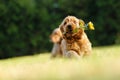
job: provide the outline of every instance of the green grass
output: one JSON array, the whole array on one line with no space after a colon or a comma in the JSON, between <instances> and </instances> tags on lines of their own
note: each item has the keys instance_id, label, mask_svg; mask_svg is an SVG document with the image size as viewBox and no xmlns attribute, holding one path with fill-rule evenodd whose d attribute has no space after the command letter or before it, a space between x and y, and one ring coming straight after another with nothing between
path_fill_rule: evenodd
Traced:
<instances>
[{"instance_id":1,"label":"green grass","mask_svg":"<svg viewBox=\"0 0 120 80\"><path fill-rule=\"evenodd\" d=\"M54 59L50 59L50 54L46 53L47 54L42 54L38 55L21 57L13 58L4 60L0 60L0 80L120 80L120 46L108 46L104 47L99 47L93 48L93 52L91 56L87 57L85 57L79 60L69 59L58 58Z\"/></svg>"}]
</instances>

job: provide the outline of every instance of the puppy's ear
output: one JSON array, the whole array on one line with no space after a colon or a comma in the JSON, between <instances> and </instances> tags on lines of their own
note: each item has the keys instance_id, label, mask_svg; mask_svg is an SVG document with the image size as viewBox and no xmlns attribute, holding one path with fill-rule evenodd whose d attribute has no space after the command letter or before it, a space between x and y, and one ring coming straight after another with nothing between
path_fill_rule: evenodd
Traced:
<instances>
[{"instance_id":1,"label":"puppy's ear","mask_svg":"<svg viewBox=\"0 0 120 80\"><path fill-rule=\"evenodd\" d=\"M64 26L67 24L66 19L66 17L59 26L60 29L63 34L64 32Z\"/></svg>"},{"instance_id":2,"label":"puppy's ear","mask_svg":"<svg viewBox=\"0 0 120 80\"><path fill-rule=\"evenodd\" d=\"M79 24L81 25L85 25L85 22L81 19L79 19Z\"/></svg>"},{"instance_id":3,"label":"puppy's ear","mask_svg":"<svg viewBox=\"0 0 120 80\"><path fill-rule=\"evenodd\" d=\"M59 26L60 29L62 33L64 32L62 22Z\"/></svg>"}]
</instances>

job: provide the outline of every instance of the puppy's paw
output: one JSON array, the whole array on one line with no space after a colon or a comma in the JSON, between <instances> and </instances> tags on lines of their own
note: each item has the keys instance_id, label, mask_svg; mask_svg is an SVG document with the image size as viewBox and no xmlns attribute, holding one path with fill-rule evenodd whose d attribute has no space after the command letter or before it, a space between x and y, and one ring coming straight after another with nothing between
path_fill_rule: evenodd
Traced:
<instances>
[{"instance_id":1,"label":"puppy's paw","mask_svg":"<svg viewBox=\"0 0 120 80\"><path fill-rule=\"evenodd\" d=\"M71 50L72 51L68 51L65 55L65 57L70 58L80 59L80 57L76 52Z\"/></svg>"}]
</instances>

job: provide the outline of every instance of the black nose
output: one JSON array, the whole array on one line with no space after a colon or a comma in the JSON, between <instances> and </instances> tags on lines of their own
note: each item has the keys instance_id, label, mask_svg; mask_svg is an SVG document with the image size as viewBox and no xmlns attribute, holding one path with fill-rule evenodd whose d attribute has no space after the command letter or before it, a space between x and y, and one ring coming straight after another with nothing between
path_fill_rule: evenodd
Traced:
<instances>
[{"instance_id":1,"label":"black nose","mask_svg":"<svg viewBox=\"0 0 120 80\"><path fill-rule=\"evenodd\" d=\"M70 31L72 28L72 27L73 26L69 25L67 26Z\"/></svg>"}]
</instances>

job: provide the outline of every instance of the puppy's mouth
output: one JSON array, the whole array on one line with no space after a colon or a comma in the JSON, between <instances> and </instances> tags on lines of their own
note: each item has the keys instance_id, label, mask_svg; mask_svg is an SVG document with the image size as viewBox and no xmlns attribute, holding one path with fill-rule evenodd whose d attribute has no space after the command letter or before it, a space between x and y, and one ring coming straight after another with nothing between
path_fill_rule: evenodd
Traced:
<instances>
[{"instance_id":1,"label":"puppy's mouth","mask_svg":"<svg viewBox=\"0 0 120 80\"><path fill-rule=\"evenodd\" d=\"M73 34L74 26L70 25L67 25L66 28L66 33Z\"/></svg>"},{"instance_id":2,"label":"puppy's mouth","mask_svg":"<svg viewBox=\"0 0 120 80\"><path fill-rule=\"evenodd\" d=\"M67 25L66 27L66 31L63 33L64 37L68 39L72 39L72 37L74 34L74 30L76 27L72 25Z\"/></svg>"}]
</instances>

